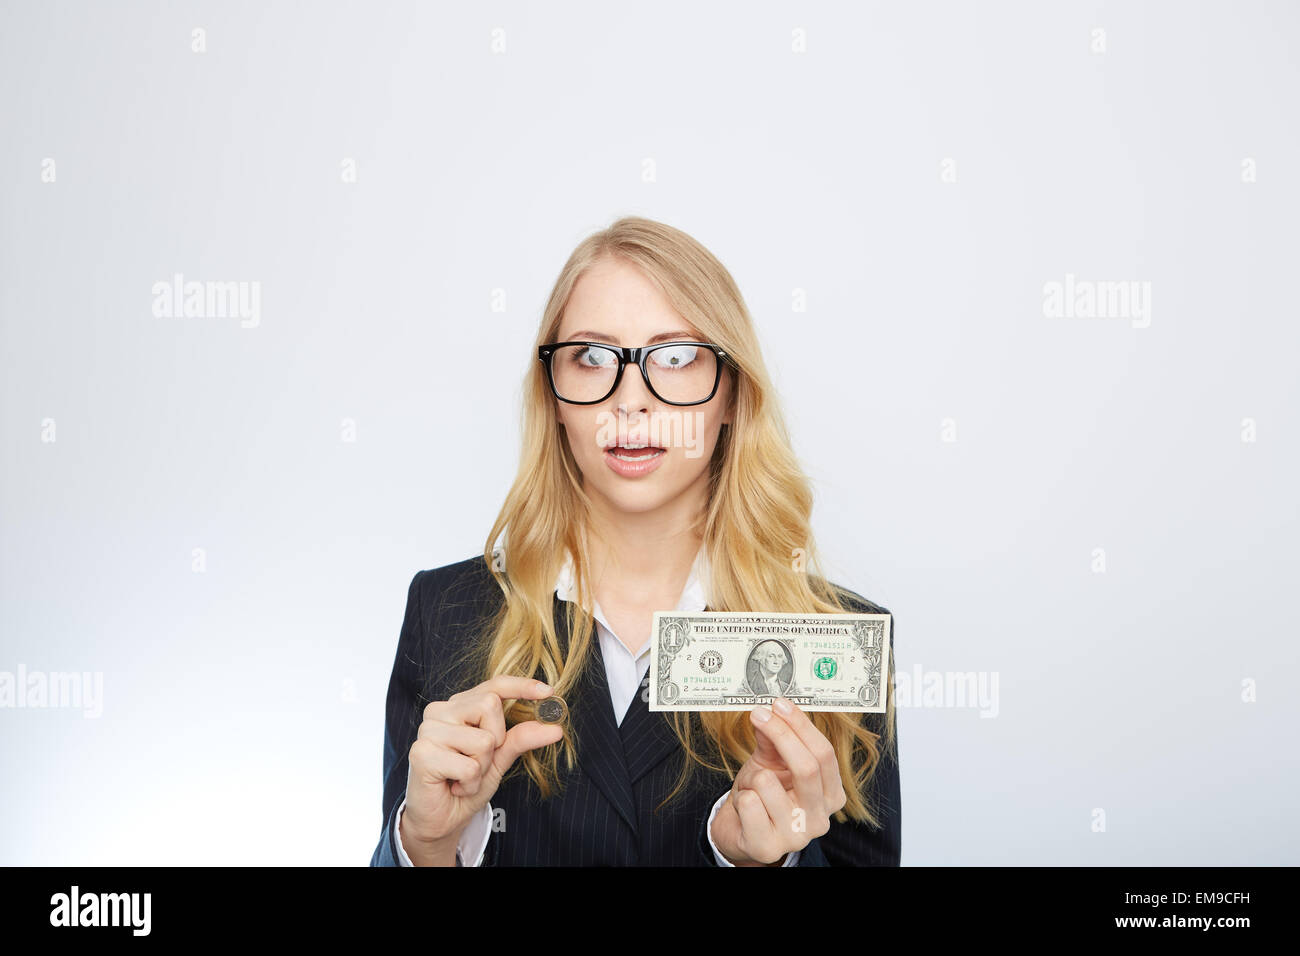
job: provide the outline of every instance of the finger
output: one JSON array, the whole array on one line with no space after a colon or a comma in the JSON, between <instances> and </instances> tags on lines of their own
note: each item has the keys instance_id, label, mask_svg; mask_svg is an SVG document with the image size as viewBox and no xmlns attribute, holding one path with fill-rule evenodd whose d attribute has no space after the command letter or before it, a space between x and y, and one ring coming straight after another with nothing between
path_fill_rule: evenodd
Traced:
<instances>
[{"instance_id":1,"label":"finger","mask_svg":"<svg viewBox=\"0 0 1300 956\"><path fill-rule=\"evenodd\" d=\"M450 703L451 711L447 718L486 730L493 736L493 749L500 747L505 740L506 728L501 698L491 691L482 691Z\"/></svg>"},{"instance_id":2,"label":"finger","mask_svg":"<svg viewBox=\"0 0 1300 956\"><path fill-rule=\"evenodd\" d=\"M454 695L449 699L454 701L460 698L486 692L494 693L499 699L538 699L550 696L553 692L549 686L535 679L508 675L498 675L466 691Z\"/></svg>"},{"instance_id":3,"label":"finger","mask_svg":"<svg viewBox=\"0 0 1300 956\"><path fill-rule=\"evenodd\" d=\"M754 778L753 790L759 794L779 840L781 853L804 845L795 838L796 807L775 773L770 770L762 770Z\"/></svg>"},{"instance_id":4,"label":"finger","mask_svg":"<svg viewBox=\"0 0 1300 956\"><path fill-rule=\"evenodd\" d=\"M411 768L421 775L426 781L433 783L444 781L476 781L479 775L479 766L477 760L426 740L417 740L412 746L408 756Z\"/></svg>"},{"instance_id":5,"label":"finger","mask_svg":"<svg viewBox=\"0 0 1300 956\"><path fill-rule=\"evenodd\" d=\"M503 775L520 755L527 751L558 742L563 736L563 728L557 724L545 724L531 719L517 724L506 734L504 743L494 754L493 763L499 775Z\"/></svg>"},{"instance_id":6,"label":"finger","mask_svg":"<svg viewBox=\"0 0 1300 956\"><path fill-rule=\"evenodd\" d=\"M742 851L748 856L759 862L770 862L776 858L777 854L774 850L776 839L775 827L769 815L762 798L755 790L742 790L734 796L735 807L741 823L741 830L739 844Z\"/></svg>"},{"instance_id":7,"label":"finger","mask_svg":"<svg viewBox=\"0 0 1300 956\"><path fill-rule=\"evenodd\" d=\"M483 728L464 724L452 724L439 721L426 720L421 725L417 735L418 739L426 739L437 745L443 746L473 758L479 763L480 773L485 773L491 765L496 746L495 738L491 732ZM466 792L474 792L469 787Z\"/></svg>"},{"instance_id":8,"label":"finger","mask_svg":"<svg viewBox=\"0 0 1300 956\"><path fill-rule=\"evenodd\" d=\"M506 729L502 699L493 691L476 689L455 695L446 703L445 708L436 718L445 722L462 724L482 728L492 733L495 749L504 743Z\"/></svg>"},{"instance_id":9,"label":"finger","mask_svg":"<svg viewBox=\"0 0 1300 956\"><path fill-rule=\"evenodd\" d=\"M768 736L794 777L794 789L798 804L811 814L824 813L824 794L819 763L788 723L768 707L759 708L770 716L766 722L757 720L755 712L751 712L751 720L755 726L757 737Z\"/></svg>"},{"instance_id":10,"label":"finger","mask_svg":"<svg viewBox=\"0 0 1300 956\"><path fill-rule=\"evenodd\" d=\"M773 709L798 735L818 762L821 768L823 790L827 808L843 806L845 798L842 776L834 747L804 711L786 698L777 698ZM786 714L780 706L782 702L789 704L790 712Z\"/></svg>"},{"instance_id":11,"label":"finger","mask_svg":"<svg viewBox=\"0 0 1300 956\"><path fill-rule=\"evenodd\" d=\"M794 781L792 772L787 768L771 741L756 734L756 739L762 739L766 747L770 747L772 752L775 756L773 763L765 763L761 760L749 759L742 765L733 783L733 790L748 789L753 789L753 781L756 775L765 770L775 773L785 789L792 789Z\"/></svg>"},{"instance_id":12,"label":"finger","mask_svg":"<svg viewBox=\"0 0 1300 956\"><path fill-rule=\"evenodd\" d=\"M755 748L750 758L762 767L776 768L785 766L784 760L771 737L755 733ZM761 725L753 719L753 714L760 709L770 712L770 708L760 705L751 712L751 720L756 728Z\"/></svg>"},{"instance_id":13,"label":"finger","mask_svg":"<svg viewBox=\"0 0 1300 956\"><path fill-rule=\"evenodd\" d=\"M762 769L773 769L782 779L783 784L788 788L793 786L793 775L771 737L755 732L755 747L750 757L741 768L733 783L733 790L747 789L751 788L754 775ZM754 712L761 710L770 713L770 707L755 707Z\"/></svg>"},{"instance_id":14,"label":"finger","mask_svg":"<svg viewBox=\"0 0 1300 956\"><path fill-rule=\"evenodd\" d=\"M538 699L550 696L553 692L549 685L531 679L502 675L484 682L469 690L452 696L449 701L453 719L483 727L493 733L496 747L501 747L505 740L506 726L503 711L503 701L509 699Z\"/></svg>"}]
</instances>

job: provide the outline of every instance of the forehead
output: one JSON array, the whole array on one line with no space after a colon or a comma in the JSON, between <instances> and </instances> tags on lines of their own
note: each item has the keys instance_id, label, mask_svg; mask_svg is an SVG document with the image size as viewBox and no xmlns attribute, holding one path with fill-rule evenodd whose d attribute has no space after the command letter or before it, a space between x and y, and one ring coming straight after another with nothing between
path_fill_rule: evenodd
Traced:
<instances>
[{"instance_id":1,"label":"forehead","mask_svg":"<svg viewBox=\"0 0 1300 956\"><path fill-rule=\"evenodd\" d=\"M698 334L673 307L667 298L636 266L622 260L604 259L589 268L575 284L565 308L558 332L557 340L589 339L627 346L636 346L675 339L698 339Z\"/></svg>"}]
</instances>

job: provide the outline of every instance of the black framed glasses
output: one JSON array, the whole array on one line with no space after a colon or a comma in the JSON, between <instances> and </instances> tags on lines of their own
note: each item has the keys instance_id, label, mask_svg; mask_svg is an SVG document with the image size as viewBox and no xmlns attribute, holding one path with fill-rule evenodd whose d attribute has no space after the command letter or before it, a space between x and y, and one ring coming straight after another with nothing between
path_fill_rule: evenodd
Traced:
<instances>
[{"instance_id":1,"label":"black framed glasses","mask_svg":"<svg viewBox=\"0 0 1300 956\"><path fill-rule=\"evenodd\" d=\"M568 341L539 346L538 359L545 365L551 389L556 398L567 403L581 405L600 404L616 391L627 364L637 365L652 395L667 404L682 406L702 404L711 400L717 392L724 363L735 365L723 348L710 343L687 341L670 342L637 348L623 347L598 342Z\"/></svg>"}]
</instances>

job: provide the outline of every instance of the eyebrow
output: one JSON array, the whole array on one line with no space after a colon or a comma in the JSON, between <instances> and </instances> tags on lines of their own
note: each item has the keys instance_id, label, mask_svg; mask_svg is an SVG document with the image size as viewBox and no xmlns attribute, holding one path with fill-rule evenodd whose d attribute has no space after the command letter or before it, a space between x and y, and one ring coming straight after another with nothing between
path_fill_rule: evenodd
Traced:
<instances>
[{"instance_id":1,"label":"eyebrow","mask_svg":"<svg viewBox=\"0 0 1300 956\"><path fill-rule=\"evenodd\" d=\"M646 344L652 344L664 341L686 340L691 341L696 340L695 334L689 330L676 330L658 334L650 338ZM580 330L572 333L564 341L589 340L606 342L617 345L617 340L613 337L597 332L589 330Z\"/></svg>"}]
</instances>

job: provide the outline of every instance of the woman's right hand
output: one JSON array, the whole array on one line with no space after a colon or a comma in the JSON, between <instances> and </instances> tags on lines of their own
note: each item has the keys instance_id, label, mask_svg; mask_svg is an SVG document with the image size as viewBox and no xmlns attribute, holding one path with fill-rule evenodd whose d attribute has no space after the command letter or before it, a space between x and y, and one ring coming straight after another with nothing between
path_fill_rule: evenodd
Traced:
<instances>
[{"instance_id":1,"label":"woman's right hand","mask_svg":"<svg viewBox=\"0 0 1300 956\"><path fill-rule=\"evenodd\" d=\"M563 737L563 727L530 719L506 730L503 706L504 699L541 699L552 695L551 687L530 678L498 676L442 701L428 703L416 739L410 750L406 803L398 825L403 847L415 865L454 865L457 841L470 819L490 801L507 770L523 752L557 742Z\"/></svg>"}]
</instances>

